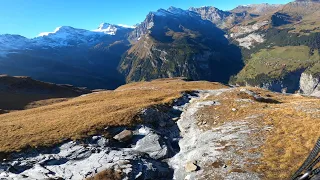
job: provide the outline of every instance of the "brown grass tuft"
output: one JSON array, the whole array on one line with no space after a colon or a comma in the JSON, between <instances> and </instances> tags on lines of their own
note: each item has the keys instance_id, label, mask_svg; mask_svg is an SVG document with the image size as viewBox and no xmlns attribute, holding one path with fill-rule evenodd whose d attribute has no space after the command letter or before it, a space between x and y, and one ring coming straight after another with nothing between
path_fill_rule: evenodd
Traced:
<instances>
[{"instance_id":1,"label":"brown grass tuft","mask_svg":"<svg viewBox=\"0 0 320 180\"><path fill-rule=\"evenodd\" d=\"M122 178L122 173L118 171L116 171L112 169L108 169L106 170L101 172L95 175L94 177L88 178L85 180L121 180Z\"/></svg>"}]
</instances>

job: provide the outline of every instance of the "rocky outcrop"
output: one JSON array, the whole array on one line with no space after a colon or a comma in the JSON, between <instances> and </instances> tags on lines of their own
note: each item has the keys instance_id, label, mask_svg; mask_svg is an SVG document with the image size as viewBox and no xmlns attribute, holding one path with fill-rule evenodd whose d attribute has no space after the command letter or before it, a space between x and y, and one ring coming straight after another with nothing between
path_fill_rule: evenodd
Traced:
<instances>
[{"instance_id":1,"label":"rocky outcrop","mask_svg":"<svg viewBox=\"0 0 320 180\"><path fill-rule=\"evenodd\" d=\"M258 43L263 43L265 41L264 36L259 34L253 33L243 38L239 38L235 40L238 41L240 46L248 49L251 49L251 47Z\"/></svg>"},{"instance_id":2,"label":"rocky outcrop","mask_svg":"<svg viewBox=\"0 0 320 180\"><path fill-rule=\"evenodd\" d=\"M300 80L300 89L301 93L312 96L315 96L320 97L320 78L310 74L306 73L302 73Z\"/></svg>"},{"instance_id":3,"label":"rocky outcrop","mask_svg":"<svg viewBox=\"0 0 320 180\"><path fill-rule=\"evenodd\" d=\"M233 151L224 151L228 143L221 145L220 141L229 142L236 142L234 150L254 146L252 145L248 135L256 130L249 127L246 121L227 123L220 127L211 127L204 122L200 127L196 121L198 114L197 114L200 109L207 107L214 107L219 108L222 104L222 102L212 100L225 93L231 92L231 89L219 89L221 90L205 91L200 91L199 97L193 98L184 108L179 121L177 122L180 130L182 138L179 142L180 149L179 153L169 160L169 164L174 170L174 179L183 179L187 180L200 179L237 179L241 180L252 179L256 180L260 179L257 173L249 172L236 172L228 173L238 164L242 166L245 164L242 159ZM230 158L239 160L238 162L228 166L224 164L219 165L219 167L214 167L216 163L223 162L228 162ZM219 175L223 174L223 178Z\"/></svg>"},{"instance_id":4,"label":"rocky outcrop","mask_svg":"<svg viewBox=\"0 0 320 180\"><path fill-rule=\"evenodd\" d=\"M238 25L230 29L230 33L229 38L233 39L239 43L239 46L243 47L247 49L250 49L256 45L265 42L265 34L264 34L259 31L265 27L265 26L269 24L269 21L261 21L263 22L258 22L252 25L248 25L244 26L242 25Z\"/></svg>"}]
</instances>

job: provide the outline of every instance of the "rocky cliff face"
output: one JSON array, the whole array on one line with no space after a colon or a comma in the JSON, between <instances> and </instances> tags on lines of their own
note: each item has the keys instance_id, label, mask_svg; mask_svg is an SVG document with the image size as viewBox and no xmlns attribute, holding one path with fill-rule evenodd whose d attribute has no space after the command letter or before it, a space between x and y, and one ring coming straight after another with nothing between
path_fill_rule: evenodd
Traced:
<instances>
[{"instance_id":1,"label":"rocky cliff face","mask_svg":"<svg viewBox=\"0 0 320 180\"><path fill-rule=\"evenodd\" d=\"M320 97L320 77L317 77L313 75L306 73L302 73L300 80L300 87L301 93L308 95Z\"/></svg>"},{"instance_id":2,"label":"rocky cliff face","mask_svg":"<svg viewBox=\"0 0 320 180\"><path fill-rule=\"evenodd\" d=\"M214 23L218 26L224 28L233 23L231 21L228 25L228 20L232 21L231 13L232 15L232 13L220 10L214 7L208 6L204 7L196 8L193 7L188 10L198 13L199 14L200 14L202 19L207 20L208 20Z\"/></svg>"},{"instance_id":3,"label":"rocky cliff face","mask_svg":"<svg viewBox=\"0 0 320 180\"><path fill-rule=\"evenodd\" d=\"M198 80L202 79L223 82L227 82L230 76L234 74L241 69L242 65L240 49L228 42L223 31L210 22L201 18L198 14L194 12L171 7L167 10L161 9L148 15L145 21L132 33L130 37L135 37L137 41L125 54L120 65L119 69L127 78L127 82L169 77L178 77L183 76L192 79Z\"/></svg>"}]
</instances>

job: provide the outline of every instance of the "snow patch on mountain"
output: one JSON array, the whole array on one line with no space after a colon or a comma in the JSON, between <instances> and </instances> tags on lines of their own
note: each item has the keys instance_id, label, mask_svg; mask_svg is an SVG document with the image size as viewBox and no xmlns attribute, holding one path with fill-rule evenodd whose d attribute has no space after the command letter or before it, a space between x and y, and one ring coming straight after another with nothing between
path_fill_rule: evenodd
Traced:
<instances>
[{"instance_id":1,"label":"snow patch on mountain","mask_svg":"<svg viewBox=\"0 0 320 180\"><path fill-rule=\"evenodd\" d=\"M98 32L110 35L116 35L117 31L121 29L127 29L131 28L130 29L134 28L134 27L126 25L121 24L117 25L113 25L108 23L101 23L99 27L96 29L91 31L96 32Z\"/></svg>"},{"instance_id":2,"label":"snow patch on mountain","mask_svg":"<svg viewBox=\"0 0 320 180\"><path fill-rule=\"evenodd\" d=\"M172 15L176 16L189 14L192 11L186 10L184 10L180 8L177 8L172 6L170 7L166 10L164 9L160 9L155 12L151 12L151 13L156 15L159 16L165 16Z\"/></svg>"},{"instance_id":3,"label":"snow patch on mountain","mask_svg":"<svg viewBox=\"0 0 320 180\"><path fill-rule=\"evenodd\" d=\"M38 37L48 36L49 34L53 34L58 32L61 27L57 27L53 32L43 32L38 35Z\"/></svg>"}]
</instances>

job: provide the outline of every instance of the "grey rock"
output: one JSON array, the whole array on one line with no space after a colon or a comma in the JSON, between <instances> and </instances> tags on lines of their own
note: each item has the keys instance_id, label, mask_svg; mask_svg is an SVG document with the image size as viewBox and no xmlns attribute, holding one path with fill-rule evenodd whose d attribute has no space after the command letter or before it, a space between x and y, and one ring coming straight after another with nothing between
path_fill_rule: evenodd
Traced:
<instances>
[{"instance_id":1,"label":"grey rock","mask_svg":"<svg viewBox=\"0 0 320 180\"><path fill-rule=\"evenodd\" d=\"M154 133L150 133L143 138L139 140L136 144L135 150L139 152L146 153L151 157L151 158L156 159L164 158L168 153L168 149L167 147L160 137L160 136Z\"/></svg>"},{"instance_id":2,"label":"grey rock","mask_svg":"<svg viewBox=\"0 0 320 180\"><path fill-rule=\"evenodd\" d=\"M300 80L300 90L302 94L313 96L320 97L320 78L318 77L316 77L310 74L304 73L302 73Z\"/></svg>"},{"instance_id":3,"label":"grey rock","mask_svg":"<svg viewBox=\"0 0 320 180\"><path fill-rule=\"evenodd\" d=\"M109 140L105 138L102 138L97 141L97 145L101 147L105 147L109 144Z\"/></svg>"},{"instance_id":4,"label":"grey rock","mask_svg":"<svg viewBox=\"0 0 320 180\"><path fill-rule=\"evenodd\" d=\"M179 119L179 117L174 117L176 118L172 118L172 121L178 121Z\"/></svg>"},{"instance_id":5,"label":"grey rock","mask_svg":"<svg viewBox=\"0 0 320 180\"><path fill-rule=\"evenodd\" d=\"M131 139L133 135L133 132L129 130L123 130L123 131L113 137L115 139L121 142L125 142Z\"/></svg>"},{"instance_id":6,"label":"grey rock","mask_svg":"<svg viewBox=\"0 0 320 180\"><path fill-rule=\"evenodd\" d=\"M197 171L198 167L195 162L188 162L185 166L185 171L188 173L192 172Z\"/></svg>"}]
</instances>

